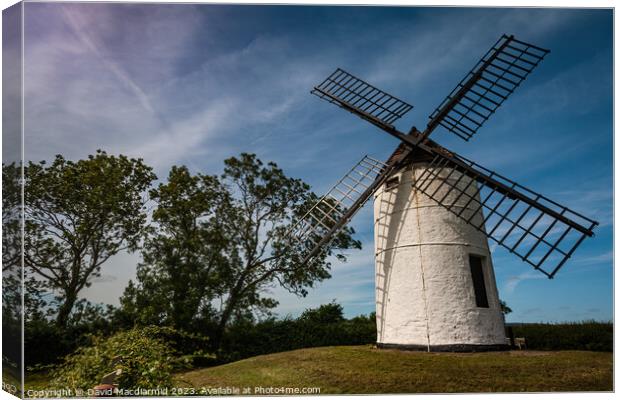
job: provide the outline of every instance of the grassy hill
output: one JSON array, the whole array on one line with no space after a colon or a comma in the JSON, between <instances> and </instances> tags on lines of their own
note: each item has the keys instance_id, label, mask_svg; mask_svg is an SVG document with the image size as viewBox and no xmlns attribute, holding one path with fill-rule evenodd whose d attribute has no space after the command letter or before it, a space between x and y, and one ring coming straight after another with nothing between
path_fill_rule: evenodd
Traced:
<instances>
[{"instance_id":1,"label":"grassy hill","mask_svg":"<svg viewBox=\"0 0 620 400\"><path fill-rule=\"evenodd\" d=\"M235 387L239 388L272 387L320 387L320 394L335 393L419 393L457 392L501 392L588 391L612 391L612 353L577 351L544 352L540 351L521 351L461 354L412 352L393 350L380 350L367 346L339 346L304 349L255 357L229 364L182 373L176 376L179 386L200 388Z\"/></svg>"}]
</instances>

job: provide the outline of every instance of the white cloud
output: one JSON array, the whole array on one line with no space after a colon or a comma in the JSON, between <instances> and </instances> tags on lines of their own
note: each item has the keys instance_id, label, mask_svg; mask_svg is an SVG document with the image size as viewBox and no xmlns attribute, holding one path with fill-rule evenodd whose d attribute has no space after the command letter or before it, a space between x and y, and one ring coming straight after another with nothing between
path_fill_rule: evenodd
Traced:
<instances>
[{"instance_id":1,"label":"white cloud","mask_svg":"<svg viewBox=\"0 0 620 400\"><path fill-rule=\"evenodd\" d=\"M581 268L586 267L591 267L603 265L607 267L613 267L613 260L614 256L613 251L609 251L600 254L589 256L580 257L576 258L573 262L574 265Z\"/></svg>"},{"instance_id":2,"label":"white cloud","mask_svg":"<svg viewBox=\"0 0 620 400\"><path fill-rule=\"evenodd\" d=\"M509 295L513 294L518 285L526 280L530 280L547 279L544 275L539 272L535 271L530 271L517 275L509 276L506 281L504 285L504 291Z\"/></svg>"},{"instance_id":3,"label":"white cloud","mask_svg":"<svg viewBox=\"0 0 620 400\"><path fill-rule=\"evenodd\" d=\"M72 11L71 8L61 4L60 8L64 17L75 34L84 45L118 78L120 82L128 87L134 94L143 107L151 114L155 114L149 98L143 90L128 74L119 63L105 54L105 50L101 49L101 44L96 43L96 39L90 35L88 29L89 21L84 17L87 15Z\"/></svg>"},{"instance_id":4,"label":"white cloud","mask_svg":"<svg viewBox=\"0 0 620 400\"><path fill-rule=\"evenodd\" d=\"M417 106L401 123L405 124L415 117L417 125L426 122L425 117L503 31L534 42L572 21L571 13L541 13L531 9L482 11L468 10L467 19L452 11L437 13L443 16L413 24L408 21L331 38L317 46L316 38L260 33L240 46L212 52L210 45L225 37L206 34L216 15L201 16L192 5L152 7L148 14L133 12L132 5L109 6L92 4L84 6L78 4L48 5L30 3L27 7L45 7L36 20L36 12L29 13L26 74L27 104L26 112L27 156L38 161L59 152L70 158L81 158L98 148L144 158L163 179L170 165L183 163L202 173L213 173L221 168L221 160L242 151L253 151L266 160L274 160L289 173L307 180L319 194L326 190L364 154L387 155L397 143L371 127L307 94L309 89L337 66L349 67L365 79ZM371 207L365 208L354 222L365 245L362 252L353 252L349 264L333 263L333 278L322 283L303 300L274 288L274 295L281 300L280 313L295 312L336 299L347 307L372 310L374 279ZM546 145L530 146L523 138L504 134L524 117L517 112L506 113L499 130L483 132L491 141L480 141L467 150L486 166L508 168L523 174L581 150L577 145L569 152L570 138L554 144L563 151L550 154ZM582 68L600 72L599 58L585 61L537 88L520 88L521 104L535 102L549 91L557 103L578 109L582 98L592 95L586 81L577 81L578 97L559 89L578 79ZM602 180L598 186L574 187L575 193L556 193L577 210L594 210L596 217L611 223L611 192L604 190L609 183ZM135 256L121 255L104 267L106 274L118 274L117 282L99 282L84 293L103 302L116 303L123 286L135 270ZM534 271L510 277L505 288L512 293L523 280L545 278ZM598 97L606 88L606 82L600 80L593 95ZM371 47L375 53L360 63L360 54ZM57 18L59 9L67 18ZM192 65L181 68L182 61Z\"/></svg>"}]
</instances>

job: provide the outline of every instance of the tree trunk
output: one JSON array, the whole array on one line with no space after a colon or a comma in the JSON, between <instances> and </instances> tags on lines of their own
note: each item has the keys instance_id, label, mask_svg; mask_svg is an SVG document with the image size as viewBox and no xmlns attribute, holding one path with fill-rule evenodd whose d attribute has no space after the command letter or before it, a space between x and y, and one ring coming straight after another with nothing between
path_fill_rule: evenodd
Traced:
<instances>
[{"instance_id":1,"label":"tree trunk","mask_svg":"<svg viewBox=\"0 0 620 400\"><path fill-rule=\"evenodd\" d=\"M69 294L65 293L65 297L64 302L60 305L56 321L56 325L63 328L67 326L70 314L77 299L77 291L69 291Z\"/></svg>"},{"instance_id":2,"label":"tree trunk","mask_svg":"<svg viewBox=\"0 0 620 400\"><path fill-rule=\"evenodd\" d=\"M213 350L217 351L220 348L226 326L234 310L234 307L237 300L231 297L224 310L222 314L219 322L213 336L212 341Z\"/></svg>"},{"instance_id":3,"label":"tree trunk","mask_svg":"<svg viewBox=\"0 0 620 400\"><path fill-rule=\"evenodd\" d=\"M246 288L243 286L247 275L252 266L247 264L246 267L237 281L235 285L231 290L225 307L215 332L214 333L212 342L214 351L219 350L227 323L231 316L238 301L240 296L242 296Z\"/></svg>"}]
</instances>

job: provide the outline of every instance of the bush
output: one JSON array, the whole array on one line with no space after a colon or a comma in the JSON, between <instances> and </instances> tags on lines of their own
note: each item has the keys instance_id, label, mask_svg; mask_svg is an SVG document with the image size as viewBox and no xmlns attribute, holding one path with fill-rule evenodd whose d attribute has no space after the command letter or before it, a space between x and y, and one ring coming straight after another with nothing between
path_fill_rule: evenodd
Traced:
<instances>
[{"instance_id":1,"label":"bush","mask_svg":"<svg viewBox=\"0 0 620 400\"><path fill-rule=\"evenodd\" d=\"M172 374L173 370L183 363L188 361L176 355L171 338L184 338L185 334L176 332L172 328L148 327L133 329L117 333L107 338L93 335L91 345L80 349L65 358L65 362L53 373L52 386L59 388L88 390L100 383L102 377L118 368L122 368L122 373L118 379L119 388L126 389L134 389L138 388L149 389L168 387L173 385Z\"/></svg>"},{"instance_id":2,"label":"bush","mask_svg":"<svg viewBox=\"0 0 620 400\"><path fill-rule=\"evenodd\" d=\"M314 309L305 310L297 319L286 318L279 321L273 318L258 322L243 320L235 322L226 332L219 357L219 362L228 362L257 355L286 351L302 348L326 346L370 344L376 342L376 325L374 313L367 316L359 316L348 320L343 317L341 305L330 303Z\"/></svg>"},{"instance_id":3,"label":"bush","mask_svg":"<svg viewBox=\"0 0 620 400\"><path fill-rule=\"evenodd\" d=\"M551 324L545 323L521 324L512 324L513 330L515 337L525 337L528 349L537 350L578 350L601 351L613 351L613 324L608 322L584 321L582 322Z\"/></svg>"},{"instance_id":4,"label":"bush","mask_svg":"<svg viewBox=\"0 0 620 400\"><path fill-rule=\"evenodd\" d=\"M173 351L174 359L173 364L174 370L187 369L203 366L211 365L216 357L211 353L207 352L210 346L208 337L198 334L190 333L170 327L152 327L144 329L150 329L152 337L161 340L170 346Z\"/></svg>"},{"instance_id":5,"label":"bush","mask_svg":"<svg viewBox=\"0 0 620 400\"><path fill-rule=\"evenodd\" d=\"M88 345L91 342L89 338L93 335L103 336L110 333L102 330L91 329L87 326L72 326L65 328L58 327L53 321L39 319L26 322L25 335L25 367L33 367L43 365L55 364L62 361L64 356L75 351L80 347Z\"/></svg>"},{"instance_id":6,"label":"bush","mask_svg":"<svg viewBox=\"0 0 620 400\"><path fill-rule=\"evenodd\" d=\"M76 305L67 327L60 327L54 321L43 316L35 316L29 315L25 323L24 337L25 341L25 357L24 362L26 367L35 368L44 365L55 364L61 362L64 356L75 351L80 347L89 345L91 336L107 336L117 330L109 321L111 313L111 306L106 311L101 305L91 304L82 300Z\"/></svg>"}]
</instances>

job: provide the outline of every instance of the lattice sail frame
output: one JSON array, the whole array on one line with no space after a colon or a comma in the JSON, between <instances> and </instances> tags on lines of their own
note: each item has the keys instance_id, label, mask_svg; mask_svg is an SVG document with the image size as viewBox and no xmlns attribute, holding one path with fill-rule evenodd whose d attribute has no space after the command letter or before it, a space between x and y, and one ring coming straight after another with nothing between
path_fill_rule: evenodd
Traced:
<instances>
[{"instance_id":1,"label":"lattice sail frame","mask_svg":"<svg viewBox=\"0 0 620 400\"><path fill-rule=\"evenodd\" d=\"M425 132L426 137L439 125L463 139L468 141L537 66L550 51L516 39L512 36L503 35L479 61L433 112L429 117L429 122Z\"/></svg>"},{"instance_id":2,"label":"lattice sail frame","mask_svg":"<svg viewBox=\"0 0 620 400\"><path fill-rule=\"evenodd\" d=\"M442 206L464 220L498 244L518 256L524 261L551 278L555 275L585 238L593 234L592 230L598 223L582 215L473 162L462 157L457 158L477 171L479 176L474 175L438 153L414 181L415 188L434 200ZM491 177L509 187L511 191L479 183L480 176ZM514 192L518 192L531 200L529 204L517 198ZM482 221L474 220L481 210L484 216ZM551 215L547 210L553 210L559 217Z\"/></svg>"},{"instance_id":3,"label":"lattice sail frame","mask_svg":"<svg viewBox=\"0 0 620 400\"><path fill-rule=\"evenodd\" d=\"M436 127L440 126L468 141L550 51L521 41L504 34L434 111L425 130L421 133L414 126L407 135L397 130L392 124L410 110L412 106L342 70L338 69L310 92L320 98L347 110L370 122L407 145L407 154L417 148L435 157L428 169L448 170L448 177L442 181L441 174L432 175L443 188L429 193L429 187L421 184L432 177L417 180L417 188L485 234L489 238L518 256L552 279L587 235L593 237L593 229L598 223L473 162L443 148L427 139ZM355 201L353 208L348 209L326 196L315 205L314 213L321 211L322 202L337 206L328 212L335 212L332 227L307 214L294 228L299 230L298 243L306 243L311 249L304 259L305 263L331 240L336 233L348 223L356 212L399 164L390 159L375 179ZM475 205L474 214L481 210L485 216L482 221L472 221L471 215L464 218L464 212L455 212L455 204L463 196L469 196L467 206ZM474 180L467 187L460 190L458 184L466 175ZM455 171L459 177L454 187L450 182ZM456 194L454 203L444 203L448 199ZM316 228L304 228L304 223ZM466 193L473 188L473 193Z\"/></svg>"},{"instance_id":4,"label":"lattice sail frame","mask_svg":"<svg viewBox=\"0 0 620 400\"><path fill-rule=\"evenodd\" d=\"M340 106L346 109L352 109L390 126L398 119L413 108L411 105L375 87L343 70L338 68L320 84L314 88L311 92L320 98L329 102Z\"/></svg>"},{"instance_id":5,"label":"lattice sail frame","mask_svg":"<svg viewBox=\"0 0 620 400\"><path fill-rule=\"evenodd\" d=\"M357 163L322 197L293 225L288 234L291 241L297 246L301 246L301 254L310 255L320 244L321 239L329 234L333 240L337 232L345 226L348 221L342 221L352 208L361 208L370 196L365 195L368 190L386 170L387 164L365 155L361 160ZM338 230L332 232L333 228Z\"/></svg>"}]
</instances>

